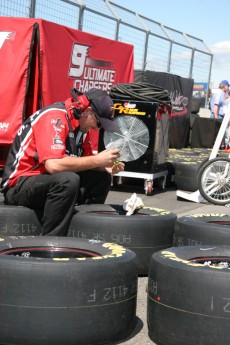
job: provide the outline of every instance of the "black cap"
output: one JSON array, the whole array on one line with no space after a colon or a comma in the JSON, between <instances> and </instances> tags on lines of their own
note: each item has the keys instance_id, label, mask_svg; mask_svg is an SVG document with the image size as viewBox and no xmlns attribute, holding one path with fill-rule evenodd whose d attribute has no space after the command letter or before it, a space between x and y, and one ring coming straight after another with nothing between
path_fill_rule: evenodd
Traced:
<instances>
[{"instance_id":1,"label":"black cap","mask_svg":"<svg viewBox=\"0 0 230 345\"><path fill-rule=\"evenodd\" d=\"M113 123L114 113L114 104L112 100L106 91L94 88L93 88L88 91L89 92L84 92L89 101L93 111L95 112L98 117L101 124L104 129L109 132L113 132L117 130L117 128L114 122Z\"/></svg>"}]
</instances>

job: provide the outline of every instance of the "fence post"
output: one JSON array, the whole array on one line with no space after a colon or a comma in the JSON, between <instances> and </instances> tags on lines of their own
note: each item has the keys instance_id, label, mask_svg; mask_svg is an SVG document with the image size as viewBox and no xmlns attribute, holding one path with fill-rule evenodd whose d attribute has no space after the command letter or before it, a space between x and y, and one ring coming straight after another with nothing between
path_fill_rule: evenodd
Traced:
<instances>
[{"instance_id":1,"label":"fence post","mask_svg":"<svg viewBox=\"0 0 230 345\"><path fill-rule=\"evenodd\" d=\"M30 1L29 14L29 18L35 18L35 12L36 4L36 0L32 0Z\"/></svg>"}]
</instances>

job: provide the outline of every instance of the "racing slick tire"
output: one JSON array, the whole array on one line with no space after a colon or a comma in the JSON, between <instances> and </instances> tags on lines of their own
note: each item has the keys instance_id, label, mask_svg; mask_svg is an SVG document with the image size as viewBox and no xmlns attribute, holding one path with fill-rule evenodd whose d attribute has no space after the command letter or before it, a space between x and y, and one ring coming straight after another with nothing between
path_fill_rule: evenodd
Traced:
<instances>
[{"instance_id":1,"label":"racing slick tire","mask_svg":"<svg viewBox=\"0 0 230 345\"><path fill-rule=\"evenodd\" d=\"M0 237L0 322L1 326L0 337L0 344L35 345L71 345L100 344L122 339L129 335L134 329L136 322L137 266L135 253L121 246L114 244L97 241L60 237L26 237Z\"/></svg>"},{"instance_id":2,"label":"racing slick tire","mask_svg":"<svg viewBox=\"0 0 230 345\"><path fill-rule=\"evenodd\" d=\"M92 239L115 243L136 252L138 263L138 275L148 275L149 262L153 253L159 250L166 248L171 247L173 243L173 238L174 224L177 217L175 213L161 209L146 207L142 208L137 212L127 217L122 205L104 204L94 204L90 205L84 205L75 207L76 213L71 222L67 236L72 237Z\"/></svg>"},{"instance_id":3,"label":"racing slick tire","mask_svg":"<svg viewBox=\"0 0 230 345\"><path fill-rule=\"evenodd\" d=\"M0 202L0 235L9 236L35 236L41 234L42 228L39 219L41 216L40 210L33 210L26 207L9 205Z\"/></svg>"},{"instance_id":4,"label":"racing slick tire","mask_svg":"<svg viewBox=\"0 0 230 345\"><path fill-rule=\"evenodd\" d=\"M230 318L230 309L229 286L230 272L229 268L230 250L230 246L185 246L183 247L175 247L155 253L151 258L148 285L147 317L149 336L156 344L171 345L195 345L199 344L206 345L225 345L230 344L230 330L229 326Z\"/></svg>"},{"instance_id":5,"label":"racing slick tire","mask_svg":"<svg viewBox=\"0 0 230 345\"><path fill-rule=\"evenodd\" d=\"M229 229L230 221L230 215L226 214L195 214L179 217L175 220L173 246L182 246L203 245L207 244L214 245L224 245L230 243L230 233Z\"/></svg>"},{"instance_id":6,"label":"racing slick tire","mask_svg":"<svg viewBox=\"0 0 230 345\"><path fill-rule=\"evenodd\" d=\"M198 160L185 161L177 162L175 165L175 175L174 179L175 183L177 189L182 190L189 191L193 192L198 190L197 174L201 166L204 162L204 161L200 159Z\"/></svg>"}]
</instances>

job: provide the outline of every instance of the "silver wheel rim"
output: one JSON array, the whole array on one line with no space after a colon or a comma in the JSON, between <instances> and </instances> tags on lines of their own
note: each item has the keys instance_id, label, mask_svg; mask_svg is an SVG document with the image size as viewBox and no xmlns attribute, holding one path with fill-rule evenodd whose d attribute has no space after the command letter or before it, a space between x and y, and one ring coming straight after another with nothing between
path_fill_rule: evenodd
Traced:
<instances>
[{"instance_id":1,"label":"silver wheel rim","mask_svg":"<svg viewBox=\"0 0 230 345\"><path fill-rule=\"evenodd\" d=\"M210 199L214 201L219 201L229 203L230 201L230 161L218 160L211 163L204 169L201 179L201 184L204 194Z\"/></svg>"}]
</instances>

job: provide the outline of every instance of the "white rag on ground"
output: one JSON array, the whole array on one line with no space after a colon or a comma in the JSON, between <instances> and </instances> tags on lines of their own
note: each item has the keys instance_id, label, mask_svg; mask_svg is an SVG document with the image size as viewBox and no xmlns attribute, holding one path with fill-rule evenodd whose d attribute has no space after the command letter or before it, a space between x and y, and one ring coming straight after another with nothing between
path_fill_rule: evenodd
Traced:
<instances>
[{"instance_id":1,"label":"white rag on ground","mask_svg":"<svg viewBox=\"0 0 230 345\"><path fill-rule=\"evenodd\" d=\"M138 197L136 193L133 193L131 197L123 202L123 208L126 212L127 210L126 216L129 216L133 214L135 210L139 210L139 209L144 207L144 205L142 199L139 197Z\"/></svg>"}]
</instances>

